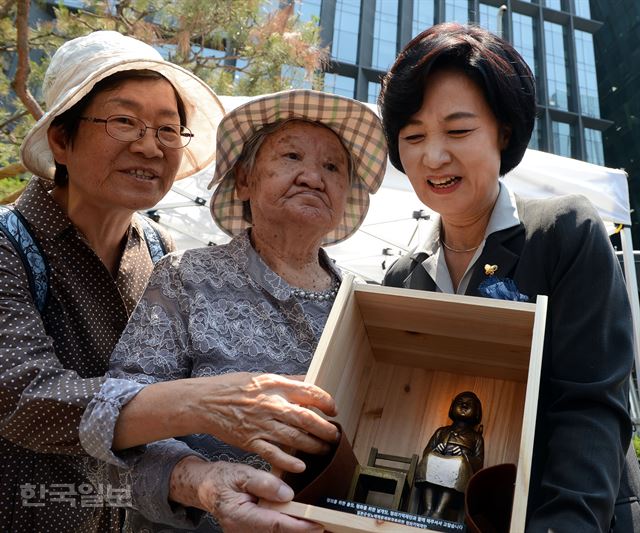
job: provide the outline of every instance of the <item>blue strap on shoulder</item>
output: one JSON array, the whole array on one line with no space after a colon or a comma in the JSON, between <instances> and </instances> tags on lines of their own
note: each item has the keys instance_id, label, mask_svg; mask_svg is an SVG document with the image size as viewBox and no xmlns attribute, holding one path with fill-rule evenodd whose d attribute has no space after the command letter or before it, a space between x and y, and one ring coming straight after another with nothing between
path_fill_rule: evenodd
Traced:
<instances>
[{"instance_id":1,"label":"blue strap on shoulder","mask_svg":"<svg viewBox=\"0 0 640 533\"><path fill-rule=\"evenodd\" d=\"M28 223L18 210L10 206L0 206L0 230L4 233L20 256L26 272L32 296L37 309L42 314L47 301L49 290L49 267L44 254Z\"/></svg>"},{"instance_id":2,"label":"blue strap on shoulder","mask_svg":"<svg viewBox=\"0 0 640 533\"><path fill-rule=\"evenodd\" d=\"M0 205L0 229L6 236L20 256L26 272L31 293L36 307L41 314L44 310L49 292L49 284L50 270L44 254L27 221L15 207ZM151 258L154 264L166 254L164 243L158 232L145 217L141 215L140 219Z\"/></svg>"},{"instance_id":3,"label":"blue strap on shoulder","mask_svg":"<svg viewBox=\"0 0 640 533\"><path fill-rule=\"evenodd\" d=\"M157 230L149 221L145 216L141 215L139 219L141 223L148 249L153 263L157 263L167 252L163 242Z\"/></svg>"}]
</instances>

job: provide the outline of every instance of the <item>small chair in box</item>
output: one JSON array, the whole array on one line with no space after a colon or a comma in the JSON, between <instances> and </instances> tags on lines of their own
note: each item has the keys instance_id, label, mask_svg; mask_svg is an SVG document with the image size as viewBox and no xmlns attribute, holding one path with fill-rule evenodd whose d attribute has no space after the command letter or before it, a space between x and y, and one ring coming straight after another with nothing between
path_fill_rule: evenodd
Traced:
<instances>
[{"instance_id":1,"label":"small chair in box","mask_svg":"<svg viewBox=\"0 0 640 533\"><path fill-rule=\"evenodd\" d=\"M406 499L409 495L419 459L417 454L413 454L410 458L379 453L377 448L372 446L366 466L358 465L354 474L348 497L351 501L366 502L369 492L392 494L392 502L384 506L394 510L401 510L401 506L406 505ZM385 466L378 463L381 461L395 463L403 466Z\"/></svg>"}]
</instances>

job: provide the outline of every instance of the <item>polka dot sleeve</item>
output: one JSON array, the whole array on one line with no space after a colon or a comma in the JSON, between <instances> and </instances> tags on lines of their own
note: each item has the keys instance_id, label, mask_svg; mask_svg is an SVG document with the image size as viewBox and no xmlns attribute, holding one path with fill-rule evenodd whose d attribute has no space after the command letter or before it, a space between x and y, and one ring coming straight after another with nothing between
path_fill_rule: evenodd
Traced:
<instances>
[{"instance_id":1,"label":"polka dot sleeve","mask_svg":"<svg viewBox=\"0 0 640 533\"><path fill-rule=\"evenodd\" d=\"M53 339L47 334L40 314L35 307L32 299L26 274L20 257L4 235L0 234L0 315L2 319L0 350L0 436L14 443L37 452L78 454L83 452L78 439L78 427L83 412L93 395L98 392L104 381L104 377L91 377L83 378L74 370L65 368L56 352Z\"/></svg>"}]
</instances>

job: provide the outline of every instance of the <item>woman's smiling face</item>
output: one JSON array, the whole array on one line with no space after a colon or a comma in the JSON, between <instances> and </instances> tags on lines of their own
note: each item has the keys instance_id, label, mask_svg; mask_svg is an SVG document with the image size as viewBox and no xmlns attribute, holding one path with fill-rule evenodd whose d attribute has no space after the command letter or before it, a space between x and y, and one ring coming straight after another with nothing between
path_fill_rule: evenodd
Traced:
<instances>
[{"instance_id":1,"label":"woman's smiling face","mask_svg":"<svg viewBox=\"0 0 640 533\"><path fill-rule=\"evenodd\" d=\"M430 75L427 82L422 107L400 131L398 143L401 162L417 195L423 203L444 217L463 220L491 209L497 197L501 152L508 143L508 133L499 124L487 103L481 88L461 70L441 69Z\"/></svg>"},{"instance_id":2,"label":"woman's smiling face","mask_svg":"<svg viewBox=\"0 0 640 533\"><path fill-rule=\"evenodd\" d=\"M182 150L164 147L155 136L155 130L149 129L144 136L136 141L128 142L115 139L108 134L103 123L81 121L73 141L64 139L61 128L51 127L49 133L49 142L57 162L66 165L69 177L69 194L74 196L75 201L102 208L124 209L130 211L152 207L167 193L172 184L181 162ZM114 115L128 115L138 118L147 125L156 128L166 124L179 124L180 120L175 92L171 84L166 79L131 79L123 82L116 87L96 94L82 116L105 118Z\"/></svg>"}]
</instances>

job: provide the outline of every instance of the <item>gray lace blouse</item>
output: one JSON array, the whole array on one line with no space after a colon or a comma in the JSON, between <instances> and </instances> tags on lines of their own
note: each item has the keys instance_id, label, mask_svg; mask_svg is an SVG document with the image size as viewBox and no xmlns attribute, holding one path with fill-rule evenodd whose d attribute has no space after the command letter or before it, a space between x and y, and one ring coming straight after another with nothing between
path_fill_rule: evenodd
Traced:
<instances>
[{"instance_id":1,"label":"gray lace blouse","mask_svg":"<svg viewBox=\"0 0 640 533\"><path fill-rule=\"evenodd\" d=\"M135 310L112 356L108 376L129 379L142 384L191 377L207 376L239 371L276 373L293 375L306 373L333 302L304 299L294 295L292 288L266 265L252 247L247 232L225 245L192 250L167 256L156 265L147 289ZM191 435L180 440L171 439L147 445L144 450L116 457L111 450L113 430L120 408L136 394L107 386L103 388L87 409L81 425L82 444L91 455L126 469L123 481L132 484L133 506L141 512L128 513L127 526L137 531L176 531L153 522L163 522L179 528L194 529L193 515L185 509L168 503L168 486L171 469L185 455L197 452L214 461L242 462L261 468L269 467L258 457L228 445L208 435ZM340 281L340 272L322 249L320 260ZM200 524L197 531L216 531L215 521L208 515Z\"/></svg>"}]
</instances>

